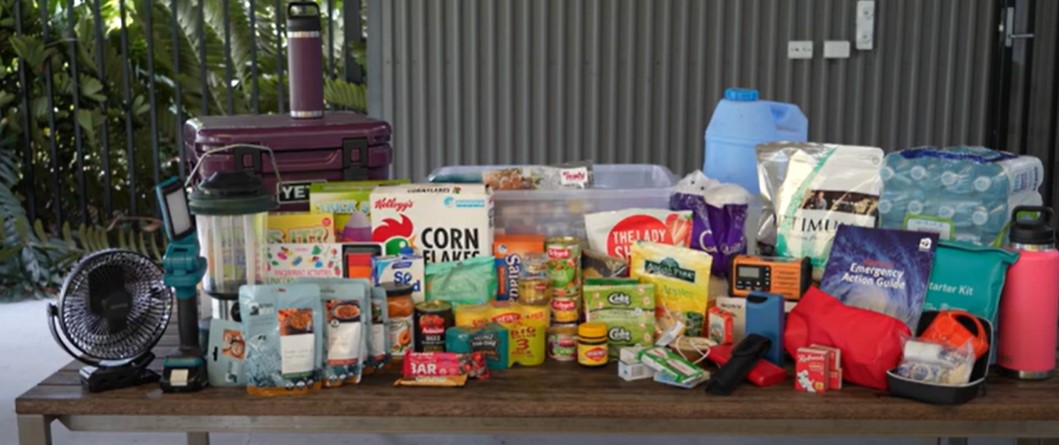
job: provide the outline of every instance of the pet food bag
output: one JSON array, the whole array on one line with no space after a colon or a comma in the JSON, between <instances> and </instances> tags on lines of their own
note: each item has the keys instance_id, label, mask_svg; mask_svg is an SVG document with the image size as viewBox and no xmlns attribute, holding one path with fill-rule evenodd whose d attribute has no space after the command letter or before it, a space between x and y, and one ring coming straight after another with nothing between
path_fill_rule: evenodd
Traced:
<instances>
[{"instance_id":1,"label":"pet food bag","mask_svg":"<svg viewBox=\"0 0 1059 445\"><path fill-rule=\"evenodd\" d=\"M686 336L700 337L706 335L705 329L712 258L708 253L690 249L643 241L638 241L632 246L631 277L654 285L656 298L655 310L658 330L664 333L678 322L683 323Z\"/></svg>"},{"instance_id":2,"label":"pet food bag","mask_svg":"<svg viewBox=\"0 0 1059 445\"><path fill-rule=\"evenodd\" d=\"M338 387L344 384L355 384L360 383L364 365L368 359L371 330L364 327L372 320L371 314L370 289L361 282L347 279L303 278L296 281L301 284L316 284L320 289L320 293L325 312L324 343L325 366L323 370L323 387Z\"/></svg>"},{"instance_id":3,"label":"pet food bag","mask_svg":"<svg viewBox=\"0 0 1059 445\"><path fill-rule=\"evenodd\" d=\"M498 287L494 256L479 256L456 262L435 263L427 264L426 268L425 289L427 301L436 300L447 301L455 306L484 304L493 299L497 293Z\"/></svg>"},{"instance_id":4,"label":"pet food bag","mask_svg":"<svg viewBox=\"0 0 1059 445\"><path fill-rule=\"evenodd\" d=\"M763 253L795 258L809 257L812 263L814 280L821 278L836 230L841 225L876 227L878 203L883 184L880 173L884 154L880 148L829 144L786 142L774 142L757 145L757 154L760 186L764 209L758 230L758 242Z\"/></svg>"},{"instance_id":5,"label":"pet food bag","mask_svg":"<svg viewBox=\"0 0 1059 445\"><path fill-rule=\"evenodd\" d=\"M319 286L313 284L287 284L283 285L245 285L240 288L239 302L241 309L243 328L246 338L246 355L245 366L248 392L252 395L275 396L308 394L322 387L320 378L324 365L323 342L324 318Z\"/></svg>"},{"instance_id":6,"label":"pet food bag","mask_svg":"<svg viewBox=\"0 0 1059 445\"><path fill-rule=\"evenodd\" d=\"M688 247L709 253L713 258L712 275L726 277L731 256L746 253L747 247L745 228L751 194L737 184L723 184L707 177L700 171L695 171L680 181L670 199L670 209L675 210L690 210L692 214L692 231Z\"/></svg>"},{"instance_id":7,"label":"pet food bag","mask_svg":"<svg viewBox=\"0 0 1059 445\"><path fill-rule=\"evenodd\" d=\"M691 236L691 211L671 211L663 209L628 209L624 210L585 214L585 225L588 236L588 248L617 258L629 258L631 245L638 240L687 247Z\"/></svg>"}]
</instances>

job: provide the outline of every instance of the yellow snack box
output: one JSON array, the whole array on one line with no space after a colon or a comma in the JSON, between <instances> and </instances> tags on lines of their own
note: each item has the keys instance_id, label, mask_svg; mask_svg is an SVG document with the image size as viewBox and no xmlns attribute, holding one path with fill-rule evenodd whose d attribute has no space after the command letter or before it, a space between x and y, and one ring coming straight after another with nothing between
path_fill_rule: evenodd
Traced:
<instances>
[{"instance_id":1,"label":"yellow snack box","mask_svg":"<svg viewBox=\"0 0 1059 445\"><path fill-rule=\"evenodd\" d=\"M510 331L510 355L509 366L516 364L524 366L536 366L543 363L545 355L545 348L546 332L550 324L550 307L545 305L538 306L532 305L523 305L509 301L492 301L488 304L491 308L491 321L498 323Z\"/></svg>"},{"instance_id":2,"label":"yellow snack box","mask_svg":"<svg viewBox=\"0 0 1059 445\"><path fill-rule=\"evenodd\" d=\"M706 328L710 274L712 258L708 253L686 248L638 240L632 247L631 253L630 276L646 283L655 284L657 328L664 332L678 322L684 323L685 328L684 335L695 337L707 336Z\"/></svg>"}]
</instances>

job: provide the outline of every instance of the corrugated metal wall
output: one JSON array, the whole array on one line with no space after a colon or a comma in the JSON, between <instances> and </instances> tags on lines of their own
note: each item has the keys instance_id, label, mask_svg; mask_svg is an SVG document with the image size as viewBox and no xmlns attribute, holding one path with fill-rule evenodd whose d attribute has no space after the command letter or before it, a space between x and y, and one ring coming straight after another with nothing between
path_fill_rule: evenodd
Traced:
<instances>
[{"instance_id":1,"label":"corrugated metal wall","mask_svg":"<svg viewBox=\"0 0 1059 445\"><path fill-rule=\"evenodd\" d=\"M395 175L420 179L435 168L450 164L541 163L588 159L600 162L645 162L666 164L679 174L702 166L702 134L715 104L727 86L757 87L765 98L797 103L810 118L811 140L878 145L888 150L923 144L983 143L986 137L987 105L997 20L991 0L878 0L874 51L854 51L850 59L824 60L823 40L854 40L854 0L373 0L369 2L369 112L394 124L397 153ZM788 40L814 40L814 60L790 60L785 56Z\"/></svg>"}]
</instances>

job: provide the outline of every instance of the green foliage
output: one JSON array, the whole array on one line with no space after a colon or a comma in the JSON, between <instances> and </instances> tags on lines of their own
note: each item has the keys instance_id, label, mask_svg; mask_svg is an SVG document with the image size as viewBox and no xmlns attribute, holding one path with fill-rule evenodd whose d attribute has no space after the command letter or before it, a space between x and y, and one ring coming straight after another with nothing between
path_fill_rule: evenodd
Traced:
<instances>
[{"instance_id":1,"label":"green foliage","mask_svg":"<svg viewBox=\"0 0 1059 445\"><path fill-rule=\"evenodd\" d=\"M39 0L0 0L0 265L0 301L24 294L43 296L55 291L69 266L86 253L105 247L126 247L159 258L165 239L157 232L156 207L152 190L156 169L160 178L176 175L183 136L176 117L227 114L230 94L233 114L253 112L255 86L258 91L257 108L262 113L279 111L279 88L287 89L286 80L277 74L287 61L276 57L287 42L276 31L276 22L285 20L285 0L278 11L274 0L256 0L253 11L246 0L214 0L97 0L74 0L72 12L66 0L50 0L42 22ZM329 78L325 84L325 98L332 107L366 111L365 86ZM342 0L333 0L335 75L344 71L342 51L352 51L356 62L364 64L364 45L346 45L343 39ZM38 219L30 223L25 207L28 194L34 195ZM152 117L156 122L159 165L154 164L151 128ZM148 39L153 46L153 72L148 69ZM103 204L104 190L110 190L111 208L108 213ZM87 197L87 214L81 215L79 193ZM225 52L225 28L229 30L230 61ZM62 224L52 218L58 207L64 217ZM15 16L15 1L21 2L21 21ZM122 19L124 18L127 48L122 45ZM132 150L128 145L126 128L132 128ZM80 190L79 170L83 171L84 189ZM151 107L152 84L156 106ZM148 16L151 20L151 34L147 33ZM226 78L230 62L232 79ZM326 0L320 10L327 14ZM23 90L28 100L23 107ZM58 191L52 183L58 177ZM79 132L82 144L75 143Z\"/></svg>"}]
</instances>

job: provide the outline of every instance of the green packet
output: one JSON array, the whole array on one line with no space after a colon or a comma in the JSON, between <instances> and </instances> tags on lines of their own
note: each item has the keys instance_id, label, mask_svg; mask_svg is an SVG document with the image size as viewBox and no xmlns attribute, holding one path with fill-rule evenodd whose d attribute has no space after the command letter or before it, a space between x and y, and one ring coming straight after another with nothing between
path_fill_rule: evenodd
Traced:
<instances>
[{"instance_id":1,"label":"green packet","mask_svg":"<svg viewBox=\"0 0 1059 445\"><path fill-rule=\"evenodd\" d=\"M498 290L497 275L494 256L479 256L455 262L430 263L426 265L424 283L425 299L429 301L434 300L447 301L455 307L466 305L482 305L493 299Z\"/></svg>"},{"instance_id":2,"label":"green packet","mask_svg":"<svg viewBox=\"0 0 1059 445\"><path fill-rule=\"evenodd\" d=\"M651 284L641 284L634 280L604 280L591 280L596 283L603 281L622 284L601 285L597 284L586 284L583 289L586 321L601 322L607 324L607 338L610 358L619 358L621 348L638 345L649 348L654 343L655 325L655 286Z\"/></svg>"},{"instance_id":3,"label":"green packet","mask_svg":"<svg viewBox=\"0 0 1059 445\"><path fill-rule=\"evenodd\" d=\"M658 346L640 351L639 357L642 362L658 374L663 374L663 382L680 386L700 381L704 378L706 371L665 347Z\"/></svg>"},{"instance_id":4,"label":"green packet","mask_svg":"<svg viewBox=\"0 0 1059 445\"><path fill-rule=\"evenodd\" d=\"M1008 267L1018 259L1019 253L1008 250L982 246L960 241L941 240L937 248L923 309L932 311L956 309L963 310L996 323L999 304Z\"/></svg>"}]
</instances>

